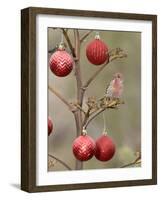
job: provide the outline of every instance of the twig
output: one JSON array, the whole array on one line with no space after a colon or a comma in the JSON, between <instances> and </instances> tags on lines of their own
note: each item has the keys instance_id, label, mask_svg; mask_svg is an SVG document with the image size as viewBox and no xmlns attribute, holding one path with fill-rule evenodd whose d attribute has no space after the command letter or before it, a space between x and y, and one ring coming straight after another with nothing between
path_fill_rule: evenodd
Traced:
<instances>
[{"instance_id":1,"label":"twig","mask_svg":"<svg viewBox=\"0 0 161 200\"><path fill-rule=\"evenodd\" d=\"M141 152L136 152L136 156L137 156L135 160L134 161L124 165L119 168L122 168L129 167L130 166L138 164L141 164Z\"/></svg>"},{"instance_id":2,"label":"twig","mask_svg":"<svg viewBox=\"0 0 161 200\"><path fill-rule=\"evenodd\" d=\"M77 111L76 110L63 96L57 91L55 90L57 89L52 88L54 87L48 86L48 89L53 93L60 99L61 99L61 100L64 104L68 106L69 109L73 112Z\"/></svg>"},{"instance_id":3,"label":"twig","mask_svg":"<svg viewBox=\"0 0 161 200\"><path fill-rule=\"evenodd\" d=\"M83 123L86 123L82 126L86 129L89 123L98 115L103 112L106 108L102 108L100 109L96 112L88 119Z\"/></svg>"},{"instance_id":4,"label":"twig","mask_svg":"<svg viewBox=\"0 0 161 200\"><path fill-rule=\"evenodd\" d=\"M92 31L93 30L86 32L80 39L80 43L82 43L88 36Z\"/></svg>"},{"instance_id":5,"label":"twig","mask_svg":"<svg viewBox=\"0 0 161 200\"><path fill-rule=\"evenodd\" d=\"M119 58L123 58L127 57L127 54L120 48L115 48L117 49L112 49L109 53L109 62L111 62L116 59Z\"/></svg>"},{"instance_id":6,"label":"twig","mask_svg":"<svg viewBox=\"0 0 161 200\"><path fill-rule=\"evenodd\" d=\"M65 105L67 105L69 109L74 115L76 125L77 135L80 133L80 127L78 112L75 112L78 110L74 108L75 107L71 105L73 104L71 104L61 95L53 88L50 86L48 86L49 90L54 94L60 99L61 99L64 104L65 102Z\"/></svg>"},{"instance_id":7,"label":"twig","mask_svg":"<svg viewBox=\"0 0 161 200\"><path fill-rule=\"evenodd\" d=\"M81 88L85 90L89 85L101 71L106 67L109 62L107 62L104 64L97 70L96 71L86 82L83 86L83 87Z\"/></svg>"},{"instance_id":8,"label":"twig","mask_svg":"<svg viewBox=\"0 0 161 200\"><path fill-rule=\"evenodd\" d=\"M119 100L113 100L111 103L111 101L103 107L99 109L98 110L93 112L89 117L90 118L86 118L86 120L84 122L83 127L86 129L89 123L98 115L104 111L109 108L116 108L117 105L123 103Z\"/></svg>"},{"instance_id":9,"label":"twig","mask_svg":"<svg viewBox=\"0 0 161 200\"><path fill-rule=\"evenodd\" d=\"M47 52L49 53L53 53L58 49L58 45L55 45L57 46L52 49Z\"/></svg>"},{"instance_id":10,"label":"twig","mask_svg":"<svg viewBox=\"0 0 161 200\"><path fill-rule=\"evenodd\" d=\"M140 164L141 164L141 161L137 162L132 162L124 165L119 168L125 168L133 165Z\"/></svg>"},{"instance_id":11,"label":"twig","mask_svg":"<svg viewBox=\"0 0 161 200\"><path fill-rule=\"evenodd\" d=\"M57 160L52 160L54 159L48 161L48 169L51 169L49 168L54 167L57 162Z\"/></svg>"},{"instance_id":12,"label":"twig","mask_svg":"<svg viewBox=\"0 0 161 200\"><path fill-rule=\"evenodd\" d=\"M75 52L69 37L67 33L64 29L62 29L64 36L67 42L73 56L74 57L76 57Z\"/></svg>"},{"instance_id":13,"label":"twig","mask_svg":"<svg viewBox=\"0 0 161 200\"><path fill-rule=\"evenodd\" d=\"M83 125L87 122L88 119L91 114L92 110L93 112L97 112L95 111L97 110L101 107L98 105L98 103L95 97L88 97L88 101L86 103L88 107L87 111L84 118Z\"/></svg>"},{"instance_id":14,"label":"twig","mask_svg":"<svg viewBox=\"0 0 161 200\"><path fill-rule=\"evenodd\" d=\"M50 154L48 154L48 156L56 160L69 170L72 170L71 167L68 166L65 162L54 156Z\"/></svg>"}]
</instances>

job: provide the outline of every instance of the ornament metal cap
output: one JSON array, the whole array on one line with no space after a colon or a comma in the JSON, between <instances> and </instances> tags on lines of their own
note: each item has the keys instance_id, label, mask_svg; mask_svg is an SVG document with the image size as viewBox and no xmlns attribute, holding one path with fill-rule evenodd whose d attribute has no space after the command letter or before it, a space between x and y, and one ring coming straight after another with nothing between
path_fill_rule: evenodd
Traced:
<instances>
[{"instance_id":1,"label":"ornament metal cap","mask_svg":"<svg viewBox=\"0 0 161 200\"><path fill-rule=\"evenodd\" d=\"M83 135L87 135L87 131L84 127L82 131Z\"/></svg>"},{"instance_id":2,"label":"ornament metal cap","mask_svg":"<svg viewBox=\"0 0 161 200\"><path fill-rule=\"evenodd\" d=\"M100 39L100 37L99 32L96 32L95 39L101 40Z\"/></svg>"},{"instance_id":3,"label":"ornament metal cap","mask_svg":"<svg viewBox=\"0 0 161 200\"><path fill-rule=\"evenodd\" d=\"M58 50L65 50L64 42L63 44L62 41L59 45Z\"/></svg>"},{"instance_id":4,"label":"ornament metal cap","mask_svg":"<svg viewBox=\"0 0 161 200\"><path fill-rule=\"evenodd\" d=\"M107 136L107 131L103 131L102 135L103 134L105 136Z\"/></svg>"}]
</instances>

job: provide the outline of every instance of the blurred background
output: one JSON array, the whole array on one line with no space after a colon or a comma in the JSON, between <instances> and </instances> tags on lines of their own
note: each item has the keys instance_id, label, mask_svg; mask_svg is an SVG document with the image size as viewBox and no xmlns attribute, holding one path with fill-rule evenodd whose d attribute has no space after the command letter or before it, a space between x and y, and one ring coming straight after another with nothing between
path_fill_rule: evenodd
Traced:
<instances>
[{"instance_id":1,"label":"blurred background","mask_svg":"<svg viewBox=\"0 0 161 200\"><path fill-rule=\"evenodd\" d=\"M97 100L104 95L108 83L112 80L114 73L119 72L123 73L124 83L124 89L122 97L126 104L119 106L119 109L115 110L107 110L104 112L106 120L106 124L109 136L112 137L116 147L116 152L113 158L107 162L98 161L94 156L91 160L84 162L83 169L93 169L114 168L118 168L133 161L136 157L136 152L141 152L141 33L137 32L100 31L99 30L100 37L107 45L111 49L119 47L125 51L129 56L126 58L118 59L110 63L97 77L91 84L85 94L84 105L88 97L95 96ZM54 129L52 133L48 138L48 153L54 155L67 163L73 170L75 166L75 158L72 152L72 144L76 136L76 132L75 123L73 115L63 103L54 95L48 90L48 115L53 119ZM53 74L48 65L48 84L55 88L70 102L75 101L76 97L76 83L74 74L74 70L66 77L58 77ZM94 31L86 38L81 47L81 67L83 82L89 78L93 72L100 67L90 64L86 57L86 45L95 38L96 31ZM89 135L95 139L101 136L103 129L103 117L100 113L89 125L87 130ZM56 47L61 41L62 30L58 29L48 28L48 49L49 51ZM58 162L55 162L54 166L50 167L48 171L59 171L66 170L66 168ZM71 40L73 43L73 29L69 29L68 33ZM81 36L88 30L79 30ZM67 46L66 50L70 53L70 51ZM48 53L48 59L52 54ZM140 165L134 165L135 167ZM65 38L64 41L66 43Z\"/></svg>"}]
</instances>

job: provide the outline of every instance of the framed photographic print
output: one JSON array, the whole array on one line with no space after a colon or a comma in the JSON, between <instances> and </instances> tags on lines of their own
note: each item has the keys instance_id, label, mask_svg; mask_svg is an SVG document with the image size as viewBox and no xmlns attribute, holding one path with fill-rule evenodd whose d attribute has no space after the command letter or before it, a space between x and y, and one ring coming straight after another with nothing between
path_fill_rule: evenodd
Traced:
<instances>
[{"instance_id":1,"label":"framed photographic print","mask_svg":"<svg viewBox=\"0 0 161 200\"><path fill-rule=\"evenodd\" d=\"M151 185L157 183L157 60L157 16L153 15L73 10L46 8L36 8L30 7L21 11L21 85L21 189L30 192L40 192L62 190L85 189L142 185Z\"/></svg>"}]
</instances>

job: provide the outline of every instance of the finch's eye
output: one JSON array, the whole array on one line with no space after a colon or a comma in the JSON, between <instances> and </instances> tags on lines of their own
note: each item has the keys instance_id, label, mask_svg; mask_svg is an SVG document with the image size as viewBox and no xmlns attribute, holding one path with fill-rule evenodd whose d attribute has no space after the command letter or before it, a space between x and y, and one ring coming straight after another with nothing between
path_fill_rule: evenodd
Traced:
<instances>
[{"instance_id":1,"label":"finch's eye","mask_svg":"<svg viewBox=\"0 0 161 200\"><path fill-rule=\"evenodd\" d=\"M117 78L121 78L121 74L117 74L116 76Z\"/></svg>"}]
</instances>

